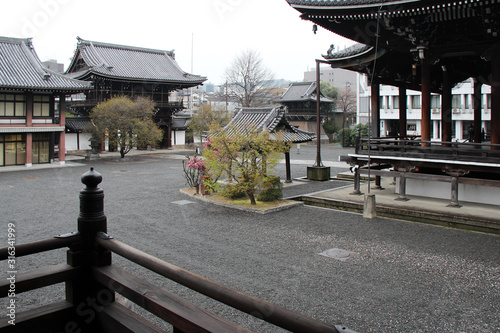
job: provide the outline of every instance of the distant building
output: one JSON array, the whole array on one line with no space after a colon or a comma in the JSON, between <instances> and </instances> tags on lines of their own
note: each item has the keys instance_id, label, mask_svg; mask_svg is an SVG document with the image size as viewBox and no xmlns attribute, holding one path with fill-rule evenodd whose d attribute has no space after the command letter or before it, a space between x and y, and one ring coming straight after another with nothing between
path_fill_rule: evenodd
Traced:
<instances>
[{"instance_id":1,"label":"distant building","mask_svg":"<svg viewBox=\"0 0 500 333\"><path fill-rule=\"evenodd\" d=\"M54 59L51 59L43 62L42 61L42 65L46 68L55 72L60 73L64 73L64 64L56 62L58 61Z\"/></svg>"},{"instance_id":2,"label":"distant building","mask_svg":"<svg viewBox=\"0 0 500 333\"><path fill-rule=\"evenodd\" d=\"M34 164L49 163L57 159L61 164L65 164L65 127L66 97L72 94L87 92L91 89L90 83L69 78L44 67L37 56L30 39L0 37L0 166L19 165L25 165L29 167Z\"/></svg>"},{"instance_id":3,"label":"distant building","mask_svg":"<svg viewBox=\"0 0 500 333\"><path fill-rule=\"evenodd\" d=\"M175 91L200 85L205 81L206 77L190 74L182 70L176 62L174 52L91 41L78 38L77 49L66 73L70 77L92 82L94 88L87 93L84 101L72 102L71 106L73 111L81 115L88 115L89 111L100 102L104 101L116 95L126 95L131 97L142 96L150 96L156 104L158 111L155 116L155 121L164 132L163 147L172 147L172 115L184 108L183 104L177 100L171 101L170 94Z\"/></svg>"},{"instance_id":4,"label":"distant building","mask_svg":"<svg viewBox=\"0 0 500 333\"><path fill-rule=\"evenodd\" d=\"M286 117L290 124L300 129L310 132L317 132L317 105L316 82L295 82L290 84L288 88L282 96L279 102L286 107ZM329 113L333 113L334 104L335 102L333 99L326 97L321 94L320 99L320 113L322 118L326 118ZM340 123L342 123L342 117L340 117Z\"/></svg>"}]
</instances>

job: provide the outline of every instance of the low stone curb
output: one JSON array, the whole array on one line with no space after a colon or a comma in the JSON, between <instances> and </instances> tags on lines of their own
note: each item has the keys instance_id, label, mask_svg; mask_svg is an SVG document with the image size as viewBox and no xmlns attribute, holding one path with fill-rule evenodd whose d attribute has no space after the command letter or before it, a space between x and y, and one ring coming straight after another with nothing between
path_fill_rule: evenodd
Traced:
<instances>
[{"instance_id":1,"label":"low stone curb","mask_svg":"<svg viewBox=\"0 0 500 333\"><path fill-rule=\"evenodd\" d=\"M188 193L182 189L180 191L184 194L196 199L207 202L217 205L225 207L254 213L263 214L267 214L276 212L305 204L299 201L294 201L286 200L284 201L289 201L289 204L284 205L277 207L266 209L256 209L245 207L243 207L236 205L227 204L211 200L207 197L200 195L195 195Z\"/></svg>"}]
</instances>

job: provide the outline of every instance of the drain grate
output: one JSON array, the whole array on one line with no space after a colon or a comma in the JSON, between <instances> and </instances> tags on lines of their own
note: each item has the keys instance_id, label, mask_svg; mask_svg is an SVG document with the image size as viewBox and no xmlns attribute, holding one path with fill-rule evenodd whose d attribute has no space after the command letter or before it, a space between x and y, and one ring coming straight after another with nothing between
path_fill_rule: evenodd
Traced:
<instances>
[{"instance_id":1,"label":"drain grate","mask_svg":"<svg viewBox=\"0 0 500 333\"><path fill-rule=\"evenodd\" d=\"M337 248L334 248L327 250L320 253L318 254L320 255L331 258L343 261L345 261L357 255L356 253L341 249Z\"/></svg>"}]
</instances>

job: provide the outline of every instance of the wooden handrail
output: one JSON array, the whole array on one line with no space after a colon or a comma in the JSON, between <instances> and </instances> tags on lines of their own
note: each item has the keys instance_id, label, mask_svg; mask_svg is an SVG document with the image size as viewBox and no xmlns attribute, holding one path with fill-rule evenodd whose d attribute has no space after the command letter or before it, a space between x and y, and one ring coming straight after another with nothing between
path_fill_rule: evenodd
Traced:
<instances>
[{"instance_id":1,"label":"wooden handrail","mask_svg":"<svg viewBox=\"0 0 500 333\"><path fill-rule=\"evenodd\" d=\"M184 299L158 287L136 276L129 273L123 269L114 265L93 269L95 278L102 284L111 287L115 291L162 319L171 324L181 332L200 333L209 332L228 333L233 332L250 333L252 332L233 323L221 318L214 314L189 302Z\"/></svg>"},{"instance_id":2,"label":"wooden handrail","mask_svg":"<svg viewBox=\"0 0 500 333\"><path fill-rule=\"evenodd\" d=\"M171 264L114 239L103 237L101 232L101 236L96 237L97 244L115 253L167 278L220 302L280 327L295 332L313 333L316 332L324 332L339 333L336 328L280 306L244 293L211 280Z\"/></svg>"},{"instance_id":3,"label":"wooden handrail","mask_svg":"<svg viewBox=\"0 0 500 333\"><path fill-rule=\"evenodd\" d=\"M68 247L72 245L81 241L81 236L76 232L65 235L62 235L47 239L23 244L15 244L15 256L19 257L39 253L53 250ZM0 260L4 260L8 259L9 255L9 247L0 248Z\"/></svg>"},{"instance_id":4,"label":"wooden handrail","mask_svg":"<svg viewBox=\"0 0 500 333\"><path fill-rule=\"evenodd\" d=\"M60 264L45 267L23 273L17 274L15 277L15 290L16 294L68 281L73 280L81 276L83 272L83 267L72 267L66 264ZM0 281L0 295L7 295L11 283L8 279L4 278Z\"/></svg>"}]
</instances>

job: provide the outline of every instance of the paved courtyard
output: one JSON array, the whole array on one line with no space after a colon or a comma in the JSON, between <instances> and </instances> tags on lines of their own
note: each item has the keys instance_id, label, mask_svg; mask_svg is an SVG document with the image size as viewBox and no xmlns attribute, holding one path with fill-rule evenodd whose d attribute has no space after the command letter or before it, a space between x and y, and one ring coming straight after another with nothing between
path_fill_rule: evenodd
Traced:
<instances>
[{"instance_id":1,"label":"paved courtyard","mask_svg":"<svg viewBox=\"0 0 500 333\"><path fill-rule=\"evenodd\" d=\"M131 156L121 163L111 157L91 162L69 161L67 167L0 172L0 210L3 215L0 235L6 240L7 222L16 223L18 243L28 242L75 230L79 207L80 176L92 166L104 176L101 186L105 193L105 212L108 218L108 233L117 239L174 264L206 277L329 323L342 325L359 332L500 332L500 237L384 218L367 220L358 214L304 206L264 215L234 210L194 199L180 192L186 185L182 171L181 160L186 152L173 150L138 156ZM114 256L115 262L165 288L173 291L257 332L280 332L276 328L262 324L237 311L222 306ZM316 158L315 146L303 146L292 150L292 177L303 177L306 173L306 166ZM26 307L47 303L51 298L64 298L63 285L32 293L19 295L20 302ZM295 182L285 189L285 196L294 196L346 185L342 182ZM19 272L43 265L65 261L64 250L31 258L19 258ZM332 173L346 171L345 165L337 162L339 155L349 152L332 145L323 145L323 163L332 166ZM280 164L276 170L284 178L284 164ZM331 258L329 254L340 254L340 259Z\"/></svg>"}]
</instances>

